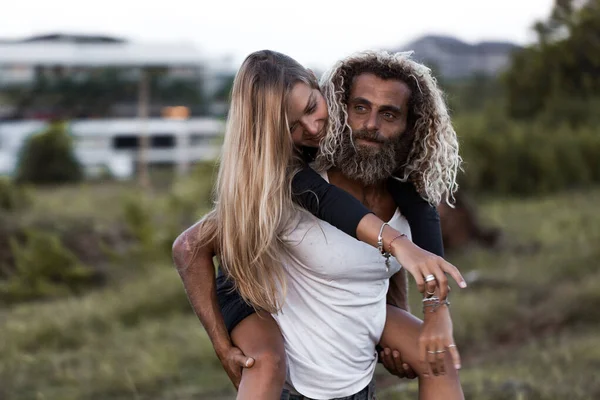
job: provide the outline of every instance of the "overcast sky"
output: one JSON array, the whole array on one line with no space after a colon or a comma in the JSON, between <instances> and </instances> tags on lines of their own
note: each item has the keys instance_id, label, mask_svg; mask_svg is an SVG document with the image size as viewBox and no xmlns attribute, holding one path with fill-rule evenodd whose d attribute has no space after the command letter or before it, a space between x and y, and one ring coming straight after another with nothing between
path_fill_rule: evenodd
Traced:
<instances>
[{"instance_id":1,"label":"overcast sky","mask_svg":"<svg viewBox=\"0 0 600 400\"><path fill-rule=\"evenodd\" d=\"M314 68L325 68L337 59L357 50L397 47L425 34L448 34L471 43L483 40L507 40L522 44L530 42L533 38L531 27L535 20L546 18L551 9L554 0L512 0L496 1L474 0L366 0L315 0L295 1L273 0L172 0L162 1L144 0L106 0L95 2L77 0L0 0L0 37L15 38L35 34L56 32L109 34L146 42L178 42L193 43L210 58L231 55L234 64L238 64L250 52L266 48L281 51Z\"/></svg>"}]
</instances>

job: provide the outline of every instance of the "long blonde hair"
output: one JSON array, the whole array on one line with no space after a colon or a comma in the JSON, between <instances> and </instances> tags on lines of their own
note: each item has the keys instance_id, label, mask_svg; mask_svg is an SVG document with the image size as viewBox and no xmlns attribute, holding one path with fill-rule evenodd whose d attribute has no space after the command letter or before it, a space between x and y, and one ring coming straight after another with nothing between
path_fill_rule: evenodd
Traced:
<instances>
[{"instance_id":1,"label":"long blonde hair","mask_svg":"<svg viewBox=\"0 0 600 400\"><path fill-rule=\"evenodd\" d=\"M458 151L458 142L443 96L429 68L411 59L409 53L396 53L366 51L356 53L338 62L321 77L321 88L329 109L329 121L327 133L321 144L321 151L317 159L318 169L327 169L334 166L334 155L342 136L351 133L346 105L353 79L361 73L372 73L384 79L399 79L406 83L412 91L409 107L407 133L413 136L411 148L397 178L402 181L410 180L414 182L422 197L435 206L443 200L449 203L458 187L456 177L462 161Z\"/></svg>"},{"instance_id":2,"label":"long blonde hair","mask_svg":"<svg viewBox=\"0 0 600 400\"><path fill-rule=\"evenodd\" d=\"M211 237L215 240L219 253L221 265L244 300L256 308L273 313L280 309L286 286L281 261L282 254L287 250L286 245L279 237L295 208L291 195L291 177L297 170L294 166L294 149L286 112L288 95L296 83L302 82L318 90L318 84L314 75L290 57L274 51L264 50L253 53L246 58L235 77L216 187L216 208L207 217L206 229L200 231L199 244Z\"/></svg>"}]
</instances>

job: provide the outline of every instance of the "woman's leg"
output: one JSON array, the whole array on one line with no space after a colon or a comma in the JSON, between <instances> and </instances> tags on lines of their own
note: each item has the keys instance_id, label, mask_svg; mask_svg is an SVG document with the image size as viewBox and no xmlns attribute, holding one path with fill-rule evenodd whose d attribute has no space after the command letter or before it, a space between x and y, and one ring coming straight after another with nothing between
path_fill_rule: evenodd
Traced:
<instances>
[{"instance_id":1,"label":"woman's leg","mask_svg":"<svg viewBox=\"0 0 600 400\"><path fill-rule=\"evenodd\" d=\"M462 400L464 397L457 372L453 365L448 352L446 353L445 374L436 376L431 375L424 377L427 372L424 368L423 364L419 361L419 350L418 341L421 329L422 321L405 311L393 306L388 305L385 328L380 342L381 346L385 348L397 349L402 355L402 359L409 364L418 375L419 383L419 400L434 400L438 399L451 400Z\"/></svg>"},{"instance_id":2,"label":"woman's leg","mask_svg":"<svg viewBox=\"0 0 600 400\"><path fill-rule=\"evenodd\" d=\"M231 332L231 337L234 345L242 350L247 357L251 357L256 361L252 367L243 369L242 377L237 396L237 400L280 400L286 376L285 349L282 336L278 326L270 314L261 312L253 314L243 319Z\"/></svg>"}]
</instances>

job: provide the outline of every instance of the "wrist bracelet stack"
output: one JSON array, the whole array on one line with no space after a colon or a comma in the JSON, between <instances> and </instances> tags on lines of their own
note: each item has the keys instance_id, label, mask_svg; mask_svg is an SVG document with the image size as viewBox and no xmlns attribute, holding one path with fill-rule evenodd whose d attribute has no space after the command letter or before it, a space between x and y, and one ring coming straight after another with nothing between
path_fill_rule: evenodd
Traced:
<instances>
[{"instance_id":1,"label":"wrist bracelet stack","mask_svg":"<svg viewBox=\"0 0 600 400\"><path fill-rule=\"evenodd\" d=\"M449 307L450 307L450 303L446 298L444 301L440 301L440 299L436 296L432 296L434 297L427 297L422 300L423 304L423 313L430 312L430 313L434 313L440 306L445 305Z\"/></svg>"},{"instance_id":2,"label":"wrist bracelet stack","mask_svg":"<svg viewBox=\"0 0 600 400\"><path fill-rule=\"evenodd\" d=\"M390 225L384 222L381 227L379 232L378 239L377 243L378 249L385 259L386 271L389 271L392 246L392 243L399 238L406 237L406 235L402 233L393 238L388 245L389 251L385 251L383 239L383 231L385 227Z\"/></svg>"},{"instance_id":3,"label":"wrist bracelet stack","mask_svg":"<svg viewBox=\"0 0 600 400\"><path fill-rule=\"evenodd\" d=\"M377 246L378 244L378 249L384 258L385 258L386 272L389 271L390 265L390 258L391 254L390 253L385 251L384 249L383 238L383 231L384 229L388 224L384 222L381 227L379 232Z\"/></svg>"}]
</instances>

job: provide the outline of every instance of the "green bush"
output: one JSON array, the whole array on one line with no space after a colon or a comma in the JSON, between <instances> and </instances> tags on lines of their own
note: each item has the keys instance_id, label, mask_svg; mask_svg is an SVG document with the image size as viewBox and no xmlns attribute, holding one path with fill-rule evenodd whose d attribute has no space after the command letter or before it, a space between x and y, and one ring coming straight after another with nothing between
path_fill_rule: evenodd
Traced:
<instances>
[{"instance_id":1,"label":"green bush","mask_svg":"<svg viewBox=\"0 0 600 400\"><path fill-rule=\"evenodd\" d=\"M176 180L170 188L169 195L160 201L139 193L124 197L122 204L123 210L123 219L128 233L134 242L128 254L129 259L144 265L154 262L159 258L170 257L174 240L179 234L202 216L212 205L212 188L216 171L215 162L197 164L192 173L184 178Z\"/></svg>"},{"instance_id":2,"label":"green bush","mask_svg":"<svg viewBox=\"0 0 600 400\"><path fill-rule=\"evenodd\" d=\"M30 203L31 199L26 189L22 186L16 185L7 177L0 177L0 210L9 211L15 211L27 207Z\"/></svg>"},{"instance_id":3,"label":"green bush","mask_svg":"<svg viewBox=\"0 0 600 400\"><path fill-rule=\"evenodd\" d=\"M600 133L591 127L582 127L574 128L567 124L560 125L549 128L545 122L529 123L512 121L491 111L473 116L460 116L455 119L455 126L461 145L461 153L465 162L464 168L465 172L460 178L462 186L472 191L502 194L513 194L524 195L546 193L600 183Z\"/></svg>"},{"instance_id":4,"label":"green bush","mask_svg":"<svg viewBox=\"0 0 600 400\"><path fill-rule=\"evenodd\" d=\"M81 181L83 177L83 170L73 151L73 146L71 138L68 134L64 123L56 122L50 124L46 131L30 136L20 151L15 181L39 184L55 184Z\"/></svg>"},{"instance_id":5,"label":"green bush","mask_svg":"<svg viewBox=\"0 0 600 400\"><path fill-rule=\"evenodd\" d=\"M8 303L80 293L83 288L87 287L96 280L94 271L83 265L71 251L64 247L57 235L43 231L29 230L26 234L26 241L22 243L12 237L10 241L11 252L14 259L14 269L7 272L7 279L0 282L0 300ZM3 268L8 270L7 266Z\"/></svg>"}]
</instances>

